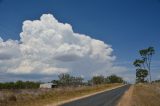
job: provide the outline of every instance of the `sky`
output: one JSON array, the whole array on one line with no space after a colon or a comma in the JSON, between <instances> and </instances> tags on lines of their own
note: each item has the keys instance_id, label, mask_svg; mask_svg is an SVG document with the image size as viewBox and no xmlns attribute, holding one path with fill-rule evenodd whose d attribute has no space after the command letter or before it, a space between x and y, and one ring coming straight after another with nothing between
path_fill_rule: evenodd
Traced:
<instances>
[{"instance_id":1,"label":"sky","mask_svg":"<svg viewBox=\"0 0 160 106\"><path fill-rule=\"evenodd\" d=\"M39 80L48 81L55 78L60 73L70 73L77 76L81 76L88 80L92 76L101 74L105 75L116 74L122 76L126 81L133 82L135 79L135 69L132 64L135 59L140 58L138 51L141 49L151 46L155 47L156 53L153 58L152 71L153 79L160 79L160 50L159 46L160 34L160 12L160 0L78 0L38 0L40 1L32 0L0 0L0 67L0 81L27 80Z\"/></svg>"}]
</instances>

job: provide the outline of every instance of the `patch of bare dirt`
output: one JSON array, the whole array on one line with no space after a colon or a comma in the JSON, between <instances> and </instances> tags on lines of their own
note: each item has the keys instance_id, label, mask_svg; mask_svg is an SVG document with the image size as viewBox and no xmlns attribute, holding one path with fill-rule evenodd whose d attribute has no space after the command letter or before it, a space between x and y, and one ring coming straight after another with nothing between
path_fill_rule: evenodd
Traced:
<instances>
[{"instance_id":1,"label":"patch of bare dirt","mask_svg":"<svg viewBox=\"0 0 160 106\"><path fill-rule=\"evenodd\" d=\"M120 100L117 106L131 106L132 102L132 97L134 86L133 85L129 88L130 89L126 91Z\"/></svg>"}]
</instances>

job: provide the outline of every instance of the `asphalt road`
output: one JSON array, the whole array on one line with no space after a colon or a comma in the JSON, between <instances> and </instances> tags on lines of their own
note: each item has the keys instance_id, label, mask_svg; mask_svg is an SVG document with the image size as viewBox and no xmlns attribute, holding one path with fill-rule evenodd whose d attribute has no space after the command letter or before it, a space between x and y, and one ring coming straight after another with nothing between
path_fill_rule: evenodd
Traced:
<instances>
[{"instance_id":1,"label":"asphalt road","mask_svg":"<svg viewBox=\"0 0 160 106\"><path fill-rule=\"evenodd\" d=\"M120 98L124 93L130 86L131 85L125 85L125 86L115 89L101 93L88 97L78 100L74 101L61 105L62 106L116 106L117 103Z\"/></svg>"}]
</instances>

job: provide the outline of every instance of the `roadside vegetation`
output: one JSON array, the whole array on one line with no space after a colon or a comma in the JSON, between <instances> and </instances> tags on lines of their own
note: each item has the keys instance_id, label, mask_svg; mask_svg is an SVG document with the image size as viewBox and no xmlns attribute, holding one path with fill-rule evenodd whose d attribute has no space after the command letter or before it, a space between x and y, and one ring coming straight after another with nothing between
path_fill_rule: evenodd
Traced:
<instances>
[{"instance_id":1,"label":"roadside vegetation","mask_svg":"<svg viewBox=\"0 0 160 106\"><path fill-rule=\"evenodd\" d=\"M160 106L160 83L156 83L152 84L138 84L134 86L132 98L132 105L130 106Z\"/></svg>"},{"instance_id":2,"label":"roadside vegetation","mask_svg":"<svg viewBox=\"0 0 160 106\"><path fill-rule=\"evenodd\" d=\"M14 82L10 82L0 83L0 89L35 89L39 88L40 82L26 81L19 81L21 80Z\"/></svg>"},{"instance_id":3,"label":"roadside vegetation","mask_svg":"<svg viewBox=\"0 0 160 106\"><path fill-rule=\"evenodd\" d=\"M136 59L133 63L133 64L136 68L136 83L140 83L149 82L151 83L152 80L151 75L151 67L152 57L155 53L154 47L148 47L148 48L140 50L139 49L139 53L141 57L140 59ZM149 74L149 79L150 80L146 79Z\"/></svg>"},{"instance_id":4,"label":"roadside vegetation","mask_svg":"<svg viewBox=\"0 0 160 106\"><path fill-rule=\"evenodd\" d=\"M97 76L93 76L91 79L91 80L85 82L82 77L76 77L69 74L61 74L58 76L58 80L52 80L51 82L57 85L56 88L50 89L39 89L39 84L40 86L41 82L23 81L11 82L0 83L0 106L42 106L48 104L53 103L57 104L63 101L75 98L75 97L79 97L90 94L108 89L122 85L126 82L120 77L115 75L112 75L107 77L101 76L103 75Z\"/></svg>"},{"instance_id":5,"label":"roadside vegetation","mask_svg":"<svg viewBox=\"0 0 160 106\"><path fill-rule=\"evenodd\" d=\"M131 87L130 88L124 95L119 102L118 106L160 106L160 80L158 80L152 81L151 70L152 57L155 53L155 51L153 47L148 47L148 48L140 50L139 53L141 58L140 59L136 59L133 63L133 64L136 68L136 84Z\"/></svg>"},{"instance_id":6,"label":"roadside vegetation","mask_svg":"<svg viewBox=\"0 0 160 106\"><path fill-rule=\"evenodd\" d=\"M123 84L116 83L114 84L105 84L101 85L89 86L73 87L65 87L50 89L33 89L13 90L1 90L0 93L1 95L0 106L43 106L47 104L57 104L63 101L75 98L75 97L79 97L90 94L100 91L101 91L115 87L122 85Z\"/></svg>"},{"instance_id":7,"label":"roadside vegetation","mask_svg":"<svg viewBox=\"0 0 160 106\"><path fill-rule=\"evenodd\" d=\"M120 100L117 105L118 106L160 106L160 82L156 82L155 84L155 82L151 84L149 83L142 83L136 84L131 86L129 90L125 92L125 93Z\"/></svg>"}]
</instances>

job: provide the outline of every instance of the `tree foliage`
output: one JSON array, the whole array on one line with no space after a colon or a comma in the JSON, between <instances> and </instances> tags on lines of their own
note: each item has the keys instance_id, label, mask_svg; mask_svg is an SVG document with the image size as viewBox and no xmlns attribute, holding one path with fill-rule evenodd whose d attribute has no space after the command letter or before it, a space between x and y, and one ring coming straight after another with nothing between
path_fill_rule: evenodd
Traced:
<instances>
[{"instance_id":1,"label":"tree foliage","mask_svg":"<svg viewBox=\"0 0 160 106\"><path fill-rule=\"evenodd\" d=\"M141 57L141 59L136 59L133 63L133 64L137 69L136 68L137 72L136 70L137 83L138 81L143 82L144 82L144 80L146 76L147 77L149 74L150 78L149 77L151 83L151 72L150 73L151 69L151 65L153 53L154 55L155 53L154 47L148 47L148 48L140 50L139 49L139 53ZM142 75L145 75L145 77L144 76Z\"/></svg>"},{"instance_id":2,"label":"tree foliage","mask_svg":"<svg viewBox=\"0 0 160 106\"><path fill-rule=\"evenodd\" d=\"M83 83L83 78L81 77L76 77L72 76L69 74L61 74L57 77L59 77L59 80L57 80L57 84L61 86L76 86L84 84Z\"/></svg>"},{"instance_id":3,"label":"tree foliage","mask_svg":"<svg viewBox=\"0 0 160 106\"><path fill-rule=\"evenodd\" d=\"M137 82L146 82L145 79L145 77L149 76L148 75L148 71L145 69L137 69L136 72Z\"/></svg>"},{"instance_id":4,"label":"tree foliage","mask_svg":"<svg viewBox=\"0 0 160 106\"><path fill-rule=\"evenodd\" d=\"M146 68L148 69L150 78L150 83L151 81L151 71L150 73L151 70L150 65L151 67L152 55L156 53L155 52L154 47L148 47L148 48L140 50L139 52L141 56L144 61L145 65L146 63Z\"/></svg>"},{"instance_id":5,"label":"tree foliage","mask_svg":"<svg viewBox=\"0 0 160 106\"><path fill-rule=\"evenodd\" d=\"M112 76L108 76L106 79L106 82L109 83L123 83L124 81L122 78L116 75L110 75Z\"/></svg>"},{"instance_id":6,"label":"tree foliage","mask_svg":"<svg viewBox=\"0 0 160 106\"><path fill-rule=\"evenodd\" d=\"M0 89L34 89L39 88L40 82L39 82L25 81L25 82L18 80L20 81L12 82L8 82L0 83Z\"/></svg>"},{"instance_id":7,"label":"tree foliage","mask_svg":"<svg viewBox=\"0 0 160 106\"><path fill-rule=\"evenodd\" d=\"M101 84L114 83L123 83L126 81L122 80L124 79L116 75L112 75L105 77L101 75L99 76L94 76L92 79L92 83L96 85Z\"/></svg>"},{"instance_id":8,"label":"tree foliage","mask_svg":"<svg viewBox=\"0 0 160 106\"><path fill-rule=\"evenodd\" d=\"M93 76L92 80L93 84L98 85L99 84L103 84L105 80L104 76L100 75L101 76Z\"/></svg>"}]
</instances>

